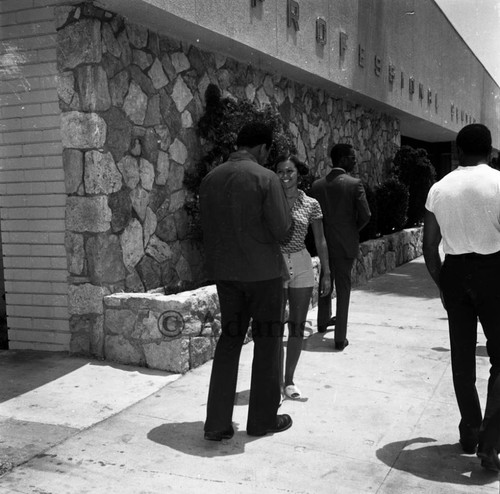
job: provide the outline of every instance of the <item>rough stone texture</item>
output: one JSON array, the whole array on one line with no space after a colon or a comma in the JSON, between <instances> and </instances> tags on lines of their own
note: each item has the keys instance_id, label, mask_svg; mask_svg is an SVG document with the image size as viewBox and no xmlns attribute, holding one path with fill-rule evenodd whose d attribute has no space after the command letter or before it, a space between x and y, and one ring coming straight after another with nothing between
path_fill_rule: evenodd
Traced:
<instances>
[{"instance_id":1,"label":"rough stone texture","mask_svg":"<svg viewBox=\"0 0 500 494\"><path fill-rule=\"evenodd\" d=\"M139 167L137 159L129 155L123 157L118 164L118 168L123 176L125 184L128 188L133 189L138 185L140 180Z\"/></svg>"},{"instance_id":2,"label":"rough stone texture","mask_svg":"<svg viewBox=\"0 0 500 494\"><path fill-rule=\"evenodd\" d=\"M57 32L57 56L58 66L61 70L74 68L81 64L99 63L101 59L102 55L101 37L100 28L101 24L99 20L95 19L84 18L75 23L69 24Z\"/></svg>"},{"instance_id":3,"label":"rough stone texture","mask_svg":"<svg viewBox=\"0 0 500 494\"><path fill-rule=\"evenodd\" d=\"M63 149L63 163L65 178L66 193L69 195L79 193L81 187L83 182L83 154L81 151L74 149Z\"/></svg>"},{"instance_id":4,"label":"rough stone texture","mask_svg":"<svg viewBox=\"0 0 500 494\"><path fill-rule=\"evenodd\" d=\"M76 72L82 111L91 111L89 112L101 111L105 111L109 109L111 105L111 98L109 92L107 75L105 71L101 66L95 65L85 65L77 68Z\"/></svg>"},{"instance_id":5,"label":"rough stone texture","mask_svg":"<svg viewBox=\"0 0 500 494\"><path fill-rule=\"evenodd\" d=\"M189 339L185 338L181 338L171 341L164 341L156 343L148 343L144 345L144 350L147 366L151 368L177 373L186 373L189 369Z\"/></svg>"},{"instance_id":6,"label":"rough stone texture","mask_svg":"<svg viewBox=\"0 0 500 494\"><path fill-rule=\"evenodd\" d=\"M68 290L69 304L69 310L70 314L88 314L92 313L99 314L103 314L103 297L110 293L107 289L90 284L84 284L80 285L70 285Z\"/></svg>"},{"instance_id":7,"label":"rough stone texture","mask_svg":"<svg viewBox=\"0 0 500 494\"><path fill-rule=\"evenodd\" d=\"M147 97L136 82L132 81L130 84L128 93L123 104L123 108L127 115L133 123L140 125L144 122L147 108Z\"/></svg>"},{"instance_id":8,"label":"rough stone texture","mask_svg":"<svg viewBox=\"0 0 500 494\"><path fill-rule=\"evenodd\" d=\"M91 195L96 194L111 194L120 190L122 186L122 176L116 166L111 153L101 153L98 151L93 150L85 153L85 170L84 175L85 189L86 193Z\"/></svg>"},{"instance_id":9,"label":"rough stone texture","mask_svg":"<svg viewBox=\"0 0 500 494\"><path fill-rule=\"evenodd\" d=\"M61 131L62 143L64 148L76 148L80 149L95 148L102 148L106 139L106 123L100 116L94 113L85 113L73 111L61 113Z\"/></svg>"},{"instance_id":10,"label":"rough stone texture","mask_svg":"<svg viewBox=\"0 0 500 494\"><path fill-rule=\"evenodd\" d=\"M66 226L69 231L80 232L95 232L95 233L107 231L110 227L110 223L112 215L107 203L107 197L103 196L85 197L80 197L72 196L67 198L66 219Z\"/></svg>"},{"instance_id":11,"label":"rough stone texture","mask_svg":"<svg viewBox=\"0 0 500 494\"><path fill-rule=\"evenodd\" d=\"M196 125L204 111L204 95L209 82L218 84L225 97L245 99L258 105L270 103L282 115L291 132L300 157L308 162L314 175L326 175L329 160L327 152L334 142L351 142L356 149L359 160L356 174L373 187L386 177L400 139L398 120L376 111L338 99L325 92L238 62L227 56L211 53L148 30L117 15L109 15L98 9L86 9L83 17L81 6L74 5L58 9L58 89L66 189L68 196L66 212L68 265L72 287L81 291L82 283L113 293L122 290L133 292L161 287L171 292L193 288L204 282L203 257L200 239L184 206L192 198L184 183L184 176L210 148L197 136ZM73 313L74 327L82 328L72 333L71 351L111 356L116 359L130 358L133 362L155 362L161 345L155 341L148 354L134 342L125 342L122 335L112 335L106 340L102 334L103 320L85 313ZM369 250L357 264L353 274L362 280L397 265L415 250L412 239L402 245L386 239L392 247L385 249L378 244L363 247ZM186 343L193 368L213 350L214 336L189 333L188 338L203 338ZM110 346L116 343L119 348L114 354Z\"/></svg>"},{"instance_id":12,"label":"rough stone texture","mask_svg":"<svg viewBox=\"0 0 500 494\"><path fill-rule=\"evenodd\" d=\"M66 249L68 253L68 269L71 274L78 275L82 274L84 267L85 258L84 243L83 235L70 232L66 232L65 239L65 243Z\"/></svg>"},{"instance_id":13,"label":"rough stone texture","mask_svg":"<svg viewBox=\"0 0 500 494\"><path fill-rule=\"evenodd\" d=\"M220 317L215 286L209 286L197 290L169 296L151 293L135 294L118 293L105 297L104 335L106 359L112 354L113 360L129 364L138 362L138 356L145 355L145 365L151 368L174 372L185 373L191 368L195 368L213 357L216 338L220 335ZM173 336L166 336L160 332L159 327L167 313L177 315L180 325L177 326L179 333Z\"/></svg>"},{"instance_id":14,"label":"rough stone texture","mask_svg":"<svg viewBox=\"0 0 500 494\"><path fill-rule=\"evenodd\" d=\"M155 293L119 293L110 295L104 298L105 315L104 338L108 345L117 344L119 349L112 349L114 359L122 363L137 364L137 356L143 352L145 356L145 363L148 367L182 373L201 365L213 357L216 341L220 333L220 311L215 284L194 290L170 295L163 295ZM362 243L352 271L353 286L359 285L421 255L422 251L422 228L413 228ZM164 336L159 330L166 313L177 314L178 334L172 337ZM319 261L316 257L313 261L316 283L319 278ZM317 282L313 294L313 306L318 302ZM110 339L109 335L121 334L122 339Z\"/></svg>"},{"instance_id":15,"label":"rough stone texture","mask_svg":"<svg viewBox=\"0 0 500 494\"><path fill-rule=\"evenodd\" d=\"M88 274L92 283L98 285L103 283L112 284L125 279L125 268L123 262L123 255L119 238L115 235L101 234L92 237L87 241L86 248L88 263Z\"/></svg>"},{"instance_id":16,"label":"rough stone texture","mask_svg":"<svg viewBox=\"0 0 500 494\"><path fill-rule=\"evenodd\" d=\"M122 111L114 107L102 115L107 125L107 137L106 141L107 147L113 156L115 161L119 162L129 148L132 134L132 124L126 117L123 111Z\"/></svg>"},{"instance_id":17,"label":"rough stone texture","mask_svg":"<svg viewBox=\"0 0 500 494\"><path fill-rule=\"evenodd\" d=\"M132 270L144 255L143 238L143 230L139 221L133 218L121 236L121 242L123 254L123 261L125 266L129 271Z\"/></svg>"}]
</instances>

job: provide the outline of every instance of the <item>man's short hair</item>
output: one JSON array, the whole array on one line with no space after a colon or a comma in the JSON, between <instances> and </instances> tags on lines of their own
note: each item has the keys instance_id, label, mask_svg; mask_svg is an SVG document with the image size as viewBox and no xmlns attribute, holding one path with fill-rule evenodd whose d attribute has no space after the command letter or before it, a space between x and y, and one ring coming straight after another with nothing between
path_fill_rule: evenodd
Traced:
<instances>
[{"instance_id":1,"label":"man's short hair","mask_svg":"<svg viewBox=\"0 0 500 494\"><path fill-rule=\"evenodd\" d=\"M252 123L245 124L238 133L236 144L238 148L243 147L253 148L253 147L265 144L268 149L271 147L273 140L273 134L272 129L269 125L259 122L250 122Z\"/></svg>"},{"instance_id":2,"label":"man's short hair","mask_svg":"<svg viewBox=\"0 0 500 494\"><path fill-rule=\"evenodd\" d=\"M477 123L470 124L462 128L459 132L456 138L456 146L461 149L464 154L476 156L486 156L491 152L492 146L492 139L490 130L485 125Z\"/></svg>"},{"instance_id":3,"label":"man's short hair","mask_svg":"<svg viewBox=\"0 0 500 494\"><path fill-rule=\"evenodd\" d=\"M339 165L341 158L345 157L350 155L350 153L353 148L352 144L340 143L342 144L337 144L333 146L330 152L330 157L333 165Z\"/></svg>"}]
</instances>

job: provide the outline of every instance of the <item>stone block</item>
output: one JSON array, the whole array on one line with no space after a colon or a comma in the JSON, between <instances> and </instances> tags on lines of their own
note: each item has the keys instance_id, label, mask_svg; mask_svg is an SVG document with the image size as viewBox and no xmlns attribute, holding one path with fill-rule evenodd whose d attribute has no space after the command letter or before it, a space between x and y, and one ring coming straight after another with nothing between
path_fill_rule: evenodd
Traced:
<instances>
[{"instance_id":1,"label":"stone block","mask_svg":"<svg viewBox=\"0 0 500 494\"><path fill-rule=\"evenodd\" d=\"M193 96L190 90L181 77L178 77L174 85L172 93L172 98L175 104L180 115L193 98Z\"/></svg>"},{"instance_id":2,"label":"stone block","mask_svg":"<svg viewBox=\"0 0 500 494\"><path fill-rule=\"evenodd\" d=\"M103 298L110 293L106 288L88 284L84 284L80 285L70 285L68 288L68 309L70 314L82 315L87 314L103 314Z\"/></svg>"},{"instance_id":3,"label":"stone block","mask_svg":"<svg viewBox=\"0 0 500 494\"><path fill-rule=\"evenodd\" d=\"M106 234L100 234L90 237L87 241L86 247L88 267L88 274L92 283L97 284L105 283L110 284L116 283L125 279L125 268L123 262L123 257L120 240L116 235Z\"/></svg>"},{"instance_id":4,"label":"stone block","mask_svg":"<svg viewBox=\"0 0 500 494\"><path fill-rule=\"evenodd\" d=\"M83 64L96 64L100 62L102 54L101 33L101 24L99 20L91 18L83 18L77 22L69 24L57 32L57 59L59 70L71 69Z\"/></svg>"},{"instance_id":5,"label":"stone block","mask_svg":"<svg viewBox=\"0 0 500 494\"><path fill-rule=\"evenodd\" d=\"M63 112L61 116L61 134L63 147L68 148L86 149L93 148L102 148L106 141L106 134L107 128L104 119L95 113L85 113L74 111Z\"/></svg>"},{"instance_id":6,"label":"stone block","mask_svg":"<svg viewBox=\"0 0 500 494\"><path fill-rule=\"evenodd\" d=\"M133 333L136 321L137 314L135 314L129 310L121 308L116 310L114 309L107 308L104 317L104 326L106 335L120 335L129 338Z\"/></svg>"},{"instance_id":7,"label":"stone block","mask_svg":"<svg viewBox=\"0 0 500 494\"><path fill-rule=\"evenodd\" d=\"M155 173L154 166L150 162L145 159L141 158L139 166L139 172L141 184L146 191L150 191L152 189L155 177Z\"/></svg>"},{"instance_id":8,"label":"stone block","mask_svg":"<svg viewBox=\"0 0 500 494\"><path fill-rule=\"evenodd\" d=\"M83 178L83 169L84 171L83 161L84 153L76 149L64 149L63 152L62 158L64 170L65 185L66 193L70 195L78 193L82 184Z\"/></svg>"},{"instance_id":9,"label":"stone block","mask_svg":"<svg viewBox=\"0 0 500 494\"><path fill-rule=\"evenodd\" d=\"M141 366L146 363L142 350L138 348L131 342L122 336L116 335L105 335L104 340L104 355L107 360L125 364Z\"/></svg>"},{"instance_id":10,"label":"stone block","mask_svg":"<svg viewBox=\"0 0 500 494\"><path fill-rule=\"evenodd\" d=\"M84 247L84 242L83 235L70 232L66 232L65 239L65 246L67 255L68 263L68 269L71 274L77 275L81 275L83 271L84 267L85 254Z\"/></svg>"},{"instance_id":11,"label":"stone block","mask_svg":"<svg viewBox=\"0 0 500 494\"><path fill-rule=\"evenodd\" d=\"M145 255L136 266L136 269L147 291L161 286L161 268L160 264L153 259Z\"/></svg>"},{"instance_id":12,"label":"stone block","mask_svg":"<svg viewBox=\"0 0 500 494\"><path fill-rule=\"evenodd\" d=\"M180 140L176 138L170 147L169 152L171 159L180 164L180 165L184 165L188 156L188 152L185 145Z\"/></svg>"},{"instance_id":13,"label":"stone block","mask_svg":"<svg viewBox=\"0 0 500 494\"><path fill-rule=\"evenodd\" d=\"M104 194L111 194L120 190L122 186L122 176L115 164L113 157L110 152L102 153L95 150L85 152L85 161L84 180L86 193L91 195Z\"/></svg>"},{"instance_id":14,"label":"stone block","mask_svg":"<svg viewBox=\"0 0 500 494\"><path fill-rule=\"evenodd\" d=\"M145 119L147 107L147 97L136 82L131 81L128 93L123 104L123 109L132 122L138 125L142 125Z\"/></svg>"},{"instance_id":15,"label":"stone block","mask_svg":"<svg viewBox=\"0 0 500 494\"><path fill-rule=\"evenodd\" d=\"M154 369L177 373L186 373L189 369L189 338L179 338L174 340L145 344L143 348L147 366Z\"/></svg>"},{"instance_id":16,"label":"stone block","mask_svg":"<svg viewBox=\"0 0 500 494\"><path fill-rule=\"evenodd\" d=\"M148 242L146 250L146 254L150 256L155 259L158 263L162 263L172 257L172 251L169 245L163 241L155 235L152 235Z\"/></svg>"},{"instance_id":17,"label":"stone block","mask_svg":"<svg viewBox=\"0 0 500 494\"><path fill-rule=\"evenodd\" d=\"M111 225L112 232L120 232L128 225L132 217L132 202L129 193L125 188L113 194L109 195L108 200L108 205L112 212Z\"/></svg>"},{"instance_id":18,"label":"stone block","mask_svg":"<svg viewBox=\"0 0 500 494\"><path fill-rule=\"evenodd\" d=\"M92 112L105 111L109 109L111 105L111 99L108 87L108 79L107 74L101 66L97 65L82 65L75 70L76 74L82 110Z\"/></svg>"},{"instance_id":19,"label":"stone block","mask_svg":"<svg viewBox=\"0 0 500 494\"><path fill-rule=\"evenodd\" d=\"M213 358L214 352L214 347L213 343L212 338L208 337L196 337L190 339L190 368L192 369L198 367Z\"/></svg>"},{"instance_id":20,"label":"stone block","mask_svg":"<svg viewBox=\"0 0 500 494\"><path fill-rule=\"evenodd\" d=\"M169 80L165 74L161 62L156 58L148 72L150 78L155 89L159 89L165 86L169 83Z\"/></svg>"},{"instance_id":21,"label":"stone block","mask_svg":"<svg viewBox=\"0 0 500 494\"><path fill-rule=\"evenodd\" d=\"M149 203L149 193L139 186L138 186L130 192L130 197L132 204L133 209L142 222L145 220L147 208Z\"/></svg>"},{"instance_id":22,"label":"stone block","mask_svg":"<svg viewBox=\"0 0 500 494\"><path fill-rule=\"evenodd\" d=\"M119 162L117 166L123 177L125 184L128 188L133 189L139 184L140 179L139 166L137 158L129 155L125 155Z\"/></svg>"},{"instance_id":23,"label":"stone block","mask_svg":"<svg viewBox=\"0 0 500 494\"><path fill-rule=\"evenodd\" d=\"M107 133L106 144L114 159L117 162L121 160L129 148L132 134L132 125L126 117L123 111L113 107L107 112L102 115L107 125Z\"/></svg>"},{"instance_id":24,"label":"stone block","mask_svg":"<svg viewBox=\"0 0 500 494\"><path fill-rule=\"evenodd\" d=\"M122 51L120 43L117 40L115 36L112 28L109 23L103 23L101 28L102 34L103 52L109 52L115 57L119 58L121 55L121 51Z\"/></svg>"},{"instance_id":25,"label":"stone block","mask_svg":"<svg viewBox=\"0 0 500 494\"><path fill-rule=\"evenodd\" d=\"M144 256L143 235L143 231L140 223L137 219L133 219L125 229L121 237L121 242L123 254L123 261L126 268L130 271L134 269L137 264L142 258Z\"/></svg>"},{"instance_id":26,"label":"stone block","mask_svg":"<svg viewBox=\"0 0 500 494\"><path fill-rule=\"evenodd\" d=\"M112 216L111 211L107 203L107 196L82 197L72 196L67 198L66 217L66 226L69 231L78 232L104 232L109 229Z\"/></svg>"},{"instance_id":27,"label":"stone block","mask_svg":"<svg viewBox=\"0 0 500 494\"><path fill-rule=\"evenodd\" d=\"M147 28L135 24L127 23L126 28L128 38L131 44L137 48L143 48L147 46L148 38L148 32Z\"/></svg>"}]
</instances>

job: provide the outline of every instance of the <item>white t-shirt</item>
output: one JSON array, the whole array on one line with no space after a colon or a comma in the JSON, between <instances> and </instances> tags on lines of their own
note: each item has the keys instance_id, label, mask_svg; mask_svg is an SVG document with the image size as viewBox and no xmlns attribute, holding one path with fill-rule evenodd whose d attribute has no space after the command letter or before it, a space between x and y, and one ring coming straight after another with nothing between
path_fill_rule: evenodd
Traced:
<instances>
[{"instance_id":1,"label":"white t-shirt","mask_svg":"<svg viewBox=\"0 0 500 494\"><path fill-rule=\"evenodd\" d=\"M483 163L475 166L460 167L448 174L432 186L428 195L425 207L434 214L440 227L443 240L443 249L445 254L451 254L455 255L467 253L491 254L500 251L500 172Z\"/></svg>"}]
</instances>

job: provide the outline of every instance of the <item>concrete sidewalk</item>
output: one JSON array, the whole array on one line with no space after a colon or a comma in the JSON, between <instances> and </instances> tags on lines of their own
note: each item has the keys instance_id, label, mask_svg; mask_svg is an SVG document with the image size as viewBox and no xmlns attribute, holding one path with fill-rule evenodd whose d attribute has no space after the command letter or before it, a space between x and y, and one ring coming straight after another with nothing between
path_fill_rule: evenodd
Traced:
<instances>
[{"instance_id":1,"label":"concrete sidewalk","mask_svg":"<svg viewBox=\"0 0 500 494\"><path fill-rule=\"evenodd\" d=\"M181 376L57 355L23 352L0 352L2 384L0 391L0 468L7 472L0 478L0 494L141 493L311 493L499 493L498 476L481 468L477 457L463 454L458 444L458 412L451 382L446 314L420 258L353 291L348 335L350 344L343 353L333 350L333 332L309 337L295 376L305 398L301 401L286 400L280 409L294 418L293 427L285 432L260 438L247 436L245 429L253 345L246 345L242 353L234 420L237 431L233 439L219 443L203 441L203 425L211 362ZM484 404L489 367L483 334L478 341L478 387Z\"/></svg>"}]
</instances>

